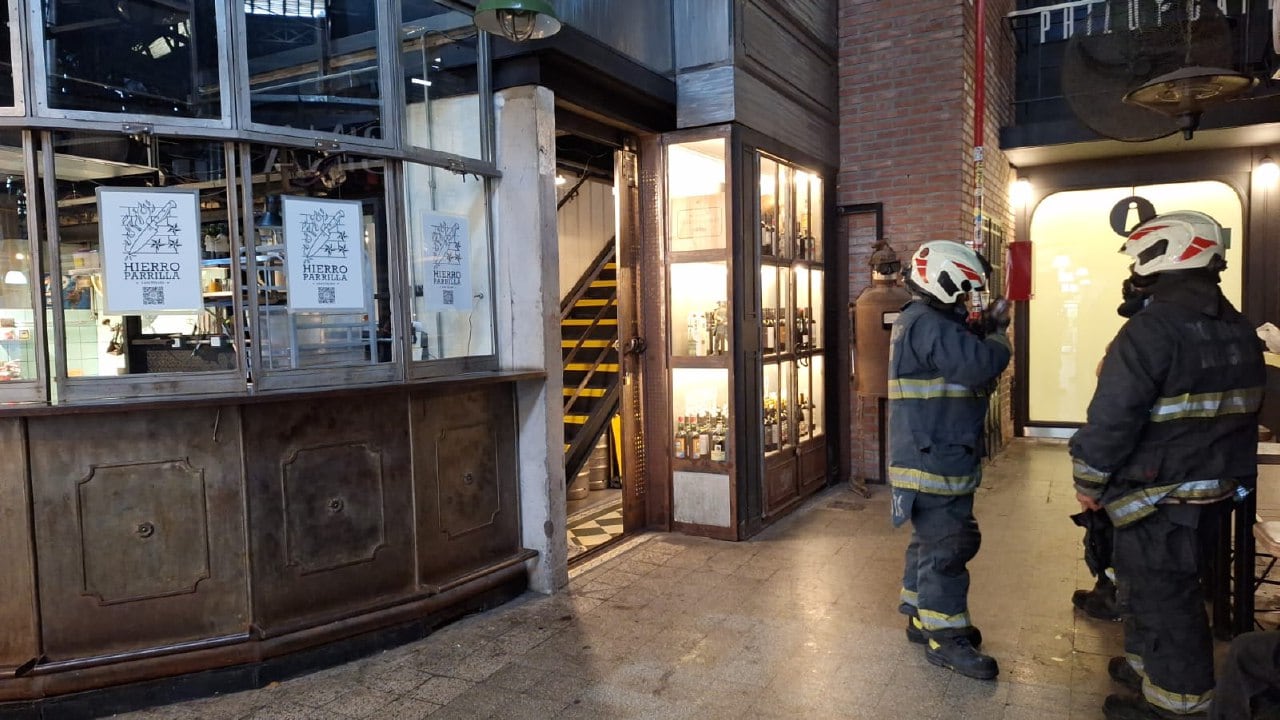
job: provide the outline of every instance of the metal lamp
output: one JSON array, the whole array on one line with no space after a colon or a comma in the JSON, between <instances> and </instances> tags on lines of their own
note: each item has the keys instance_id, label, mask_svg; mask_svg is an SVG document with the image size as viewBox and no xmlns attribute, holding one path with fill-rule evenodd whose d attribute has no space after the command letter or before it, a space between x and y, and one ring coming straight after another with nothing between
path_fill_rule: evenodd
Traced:
<instances>
[{"instance_id":1,"label":"metal lamp","mask_svg":"<svg viewBox=\"0 0 1280 720\"><path fill-rule=\"evenodd\" d=\"M560 30L561 24L548 0L482 0L476 8L474 15L474 24L480 29L515 42L544 38L555 34Z\"/></svg>"},{"instance_id":2,"label":"metal lamp","mask_svg":"<svg viewBox=\"0 0 1280 720\"><path fill-rule=\"evenodd\" d=\"M1124 102L1146 108L1176 118L1185 138L1190 140L1198 127L1201 114L1206 108L1234 99L1250 90L1257 83L1256 79L1233 70L1213 67L1185 67L1155 78L1124 96Z\"/></svg>"}]
</instances>

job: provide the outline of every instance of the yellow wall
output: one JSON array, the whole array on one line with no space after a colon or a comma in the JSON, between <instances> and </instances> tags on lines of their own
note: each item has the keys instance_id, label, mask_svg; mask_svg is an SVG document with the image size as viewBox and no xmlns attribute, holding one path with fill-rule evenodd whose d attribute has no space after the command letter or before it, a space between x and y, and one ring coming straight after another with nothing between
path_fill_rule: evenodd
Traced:
<instances>
[{"instance_id":1,"label":"yellow wall","mask_svg":"<svg viewBox=\"0 0 1280 720\"><path fill-rule=\"evenodd\" d=\"M1042 423L1082 423L1096 384L1095 369L1106 347L1125 321L1115 311L1121 300L1121 284L1129 273L1129 258L1117 252L1124 240L1110 228L1110 209L1125 198L1135 195L1150 199L1158 213L1192 209L1209 214L1231 232L1231 245L1227 253L1228 268L1223 274L1223 292L1235 305L1240 307L1243 246L1242 202L1236 192L1222 182L1200 182L1063 192L1046 197L1035 210L1029 234L1033 245L1033 298L1029 304L1029 420Z\"/></svg>"}]
</instances>

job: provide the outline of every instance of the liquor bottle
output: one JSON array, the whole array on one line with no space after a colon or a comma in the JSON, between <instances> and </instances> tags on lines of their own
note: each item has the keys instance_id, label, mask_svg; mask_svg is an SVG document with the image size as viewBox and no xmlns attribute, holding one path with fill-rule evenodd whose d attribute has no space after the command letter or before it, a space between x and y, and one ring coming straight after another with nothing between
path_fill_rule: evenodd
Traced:
<instances>
[{"instance_id":1,"label":"liquor bottle","mask_svg":"<svg viewBox=\"0 0 1280 720\"><path fill-rule=\"evenodd\" d=\"M787 334L785 312L781 312L776 321L776 333L778 345L777 350L778 353L784 353L788 352L788 346L791 340Z\"/></svg>"},{"instance_id":2,"label":"liquor bottle","mask_svg":"<svg viewBox=\"0 0 1280 720\"><path fill-rule=\"evenodd\" d=\"M728 316L727 303L723 301L717 301L715 308L710 314L714 329L709 331L711 342L711 351L713 355L722 355L728 352Z\"/></svg>"},{"instance_id":3,"label":"liquor bottle","mask_svg":"<svg viewBox=\"0 0 1280 720\"><path fill-rule=\"evenodd\" d=\"M776 418L776 411L775 400L771 397L766 397L764 404L764 440L766 452L771 452L777 449L779 439L777 435Z\"/></svg>"},{"instance_id":4,"label":"liquor bottle","mask_svg":"<svg viewBox=\"0 0 1280 720\"><path fill-rule=\"evenodd\" d=\"M712 450L711 436L710 417L710 413L700 413L698 416L698 425L697 430L699 438L704 454L710 454Z\"/></svg>"},{"instance_id":5,"label":"liquor bottle","mask_svg":"<svg viewBox=\"0 0 1280 720\"><path fill-rule=\"evenodd\" d=\"M771 236L771 230L768 216L761 219L760 233L761 253L763 255L768 256L773 254L773 242Z\"/></svg>"},{"instance_id":6,"label":"liquor bottle","mask_svg":"<svg viewBox=\"0 0 1280 720\"><path fill-rule=\"evenodd\" d=\"M723 463L727 461L726 437L726 432L723 423L717 422L711 434L711 452L710 456L712 461Z\"/></svg>"},{"instance_id":7,"label":"liquor bottle","mask_svg":"<svg viewBox=\"0 0 1280 720\"><path fill-rule=\"evenodd\" d=\"M694 425L694 416L688 416L686 425L687 441L686 439L688 459L699 460L704 455L704 447Z\"/></svg>"},{"instance_id":8,"label":"liquor bottle","mask_svg":"<svg viewBox=\"0 0 1280 720\"><path fill-rule=\"evenodd\" d=\"M790 427L788 421L787 404L785 398L779 400L779 418L778 423L780 431L781 441L782 446L786 446L791 444L790 431Z\"/></svg>"},{"instance_id":9,"label":"liquor bottle","mask_svg":"<svg viewBox=\"0 0 1280 720\"><path fill-rule=\"evenodd\" d=\"M809 434L808 417L806 411L809 407L805 393L800 393L797 408L797 429L798 435L802 438Z\"/></svg>"},{"instance_id":10,"label":"liquor bottle","mask_svg":"<svg viewBox=\"0 0 1280 720\"><path fill-rule=\"evenodd\" d=\"M685 417L679 417L675 425L674 442L674 454L677 459L685 459L687 452L686 437L684 428L685 422Z\"/></svg>"},{"instance_id":11,"label":"liquor bottle","mask_svg":"<svg viewBox=\"0 0 1280 720\"><path fill-rule=\"evenodd\" d=\"M765 309L763 313L764 317L763 321L764 331L764 354L772 354L776 352L776 346L777 330L774 319L774 309Z\"/></svg>"}]
</instances>

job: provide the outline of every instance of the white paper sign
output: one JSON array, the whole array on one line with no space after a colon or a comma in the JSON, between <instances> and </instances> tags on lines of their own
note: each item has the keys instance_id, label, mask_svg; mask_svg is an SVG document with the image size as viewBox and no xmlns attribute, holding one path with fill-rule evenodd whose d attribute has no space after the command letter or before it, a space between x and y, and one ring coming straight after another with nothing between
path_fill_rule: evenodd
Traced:
<instances>
[{"instance_id":1,"label":"white paper sign","mask_svg":"<svg viewBox=\"0 0 1280 720\"><path fill-rule=\"evenodd\" d=\"M425 270L423 279L426 305L430 310L451 310L470 311L472 307L472 296L469 251L469 220L465 217L425 211L422 224L425 240L424 256Z\"/></svg>"},{"instance_id":2,"label":"white paper sign","mask_svg":"<svg viewBox=\"0 0 1280 720\"><path fill-rule=\"evenodd\" d=\"M97 193L106 313L116 315L153 314L163 312L199 312L203 307L201 280L198 210L198 190L182 190L107 188L99 187Z\"/></svg>"},{"instance_id":3,"label":"white paper sign","mask_svg":"<svg viewBox=\"0 0 1280 720\"><path fill-rule=\"evenodd\" d=\"M364 311L367 305L361 202L357 201L333 200L285 196L282 205L288 289L289 312L341 312Z\"/></svg>"}]
</instances>

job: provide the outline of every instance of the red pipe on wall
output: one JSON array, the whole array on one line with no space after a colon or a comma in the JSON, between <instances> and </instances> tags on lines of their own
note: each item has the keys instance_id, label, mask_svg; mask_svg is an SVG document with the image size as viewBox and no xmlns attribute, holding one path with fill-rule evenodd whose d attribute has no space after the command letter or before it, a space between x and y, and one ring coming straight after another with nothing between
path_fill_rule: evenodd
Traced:
<instances>
[{"instance_id":1,"label":"red pipe on wall","mask_svg":"<svg viewBox=\"0 0 1280 720\"><path fill-rule=\"evenodd\" d=\"M976 0L976 56L974 144L975 148L980 148L984 145L985 95L985 32L986 17L985 12L985 0Z\"/></svg>"}]
</instances>

